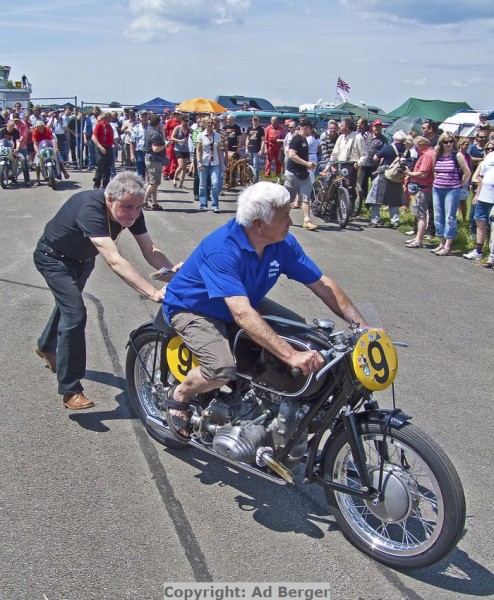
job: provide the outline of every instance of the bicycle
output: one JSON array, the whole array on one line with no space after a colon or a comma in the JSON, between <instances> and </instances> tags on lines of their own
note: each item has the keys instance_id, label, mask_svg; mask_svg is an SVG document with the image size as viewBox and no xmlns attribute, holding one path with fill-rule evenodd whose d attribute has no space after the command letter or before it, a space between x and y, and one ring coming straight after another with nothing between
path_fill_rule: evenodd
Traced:
<instances>
[{"instance_id":1,"label":"bicycle","mask_svg":"<svg viewBox=\"0 0 494 600\"><path fill-rule=\"evenodd\" d=\"M237 186L246 187L254 183L256 179L254 169L249 163L249 158L242 158L238 155L233 154L230 163L229 167L225 170L223 188L230 190L234 190Z\"/></svg>"},{"instance_id":2,"label":"bicycle","mask_svg":"<svg viewBox=\"0 0 494 600\"><path fill-rule=\"evenodd\" d=\"M348 170L342 167L339 172L327 171L323 171L313 185L311 208L313 215L326 221L337 221L341 229L344 229L348 224L352 215L353 209L353 203L350 197L349 189Z\"/></svg>"}]
</instances>

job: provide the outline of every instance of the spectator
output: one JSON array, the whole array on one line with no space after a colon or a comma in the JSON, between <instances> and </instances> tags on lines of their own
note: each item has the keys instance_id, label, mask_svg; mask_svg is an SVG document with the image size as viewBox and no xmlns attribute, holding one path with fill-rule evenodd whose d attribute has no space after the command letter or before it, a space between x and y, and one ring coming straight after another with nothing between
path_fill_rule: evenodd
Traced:
<instances>
[{"instance_id":1,"label":"spectator","mask_svg":"<svg viewBox=\"0 0 494 600\"><path fill-rule=\"evenodd\" d=\"M111 175L111 169L114 156L113 152L114 136L113 129L110 122L112 117L110 113L105 113L97 123L92 136L92 140L96 147L96 170L94 178L94 189L99 189L102 185L104 189L109 183Z\"/></svg>"},{"instance_id":2,"label":"spectator","mask_svg":"<svg viewBox=\"0 0 494 600\"><path fill-rule=\"evenodd\" d=\"M167 147L166 152L167 152L168 164L163 167L163 173L166 179L174 179L176 171L178 166L178 162L175 153L174 143L170 143ZM179 117L180 115L179 111L174 111L170 117L170 112L168 109L168 117L165 122L164 127L164 138L169 141L175 128L180 125Z\"/></svg>"},{"instance_id":3,"label":"spectator","mask_svg":"<svg viewBox=\"0 0 494 600\"><path fill-rule=\"evenodd\" d=\"M264 142L265 136L264 128L259 123L259 118L255 115L252 119L252 124L248 127L245 151L255 172L255 182L259 181L260 167L260 163L261 149Z\"/></svg>"},{"instance_id":4,"label":"spectator","mask_svg":"<svg viewBox=\"0 0 494 600\"><path fill-rule=\"evenodd\" d=\"M135 164L137 173L144 181L146 176L145 169L145 153L144 148L146 133L148 126L149 115L148 111L140 111L139 122L133 128L131 136L131 146L130 144L131 159Z\"/></svg>"},{"instance_id":5,"label":"spectator","mask_svg":"<svg viewBox=\"0 0 494 600\"><path fill-rule=\"evenodd\" d=\"M228 146L228 156L230 160L233 153L238 153L239 148L240 140L242 133L241 129L238 124L235 123L235 116L232 114L228 114L226 120L226 124L222 127L226 133Z\"/></svg>"},{"instance_id":6,"label":"spectator","mask_svg":"<svg viewBox=\"0 0 494 600\"><path fill-rule=\"evenodd\" d=\"M459 211L462 216L463 221L466 222L467 220L468 204L468 200L470 188L470 180L461 188L460 192ZM470 155L468 153L468 149L470 145L470 141L469 138L463 137L458 140L458 151L461 152L470 171L473 172L470 159Z\"/></svg>"},{"instance_id":7,"label":"spectator","mask_svg":"<svg viewBox=\"0 0 494 600\"><path fill-rule=\"evenodd\" d=\"M494 206L494 145L490 141L485 147L486 158L481 162L477 189L474 197L471 202L475 207L474 214L477 228L476 237L476 247L470 252L462 255L465 258L471 260L481 260L483 247L487 237L487 233L488 223L492 223L492 214ZM492 268L494 257L494 247L492 237L491 239L491 251L488 259L488 263Z\"/></svg>"},{"instance_id":8,"label":"spectator","mask_svg":"<svg viewBox=\"0 0 494 600\"><path fill-rule=\"evenodd\" d=\"M357 170L364 162L367 157L367 148L362 135L357 134L355 130L356 125L351 117L344 117L340 123L340 134L336 142L329 161L334 164L338 162L339 168L344 167L348 169L349 191L352 201L355 201L356 195Z\"/></svg>"},{"instance_id":9,"label":"spectator","mask_svg":"<svg viewBox=\"0 0 494 600\"><path fill-rule=\"evenodd\" d=\"M171 135L170 140L174 145L175 156L178 163L178 167L173 178L173 186L176 187L183 188L184 181L187 170L187 166L190 159L189 147L188 142L190 134L189 123L189 117L186 115L180 115L180 125L175 127Z\"/></svg>"},{"instance_id":10,"label":"spectator","mask_svg":"<svg viewBox=\"0 0 494 600\"><path fill-rule=\"evenodd\" d=\"M451 133L445 132L440 135L435 151L435 157L433 191L434 215L436 231L440 241L439 245L432 252L438 256L447 256L451 254L452 244L457 235L457 214L460 196L460 188L469 180L471 173L462 154L457 151L455 139Z\"/></svg>"},{"instance_id":11,"label":"spectator","mask_svg":"<svg viewBox=\"0 0 494 600\"><path fill-rule=\"evenodd\" d=\"M23 170L24 182L27 187L30 187L32 184L30 180L28 153L29 128L27 124L20 119L19 113L14 112L12 116L15 127L19 133L18 150L21 156L20 158Z\"/></svg>"},{"instance_id":12,"label":"spectator","mask_svg":"<svg viewBox=\"0 0 494 600\"><path fill-rule=\"evenodd\" d=\"M369 190L369 183L375 176L374 174L380 162L375 160L375 156L387 143L386 137L382 133L383 124L381 120L375 120L371 125L371 131L365 139L365 142L367 150L367 155L358 170L358 175L357 179L360 190L363 197L366 198Z\"/></svg>"},{"instance_id":13,"label":"spectator","mask_svg":"<svg viewBox=\"0 0 494 600\"><path fill-rule=\"evenodd\" d=\"M428 211L429 207L432 203L432 188L434 176L434 165L435 157L434 150L430 145L429 140L422 136L416 136L414 139L414 145L419 157L413 168L406 168L405 172L408 178L408 190L413 199L411 207L412 212L417 221L417 230L415 238L406 242L407 247L414 249L422 247L424 237L426 229Z\"/></svg>"},{"instance_id":14,"label":"spectator","mask_svg":"<svg viewBox=\"0 0 494 600\"><path fill-rule=\"evenodd\" d=\"M266 154L265 172L265 176L269 178L271 171L271 164L274 160L275 166L275 172L278 177L281 177L282 167L280 156L283 144L283 140L285 136L284 128L279 124L278 117L274 116L271 119L271 124L266 127L264 145L261 151Z\"/></svg>"},{"instance_id":15,"label":"spectator","mask_svg":"<svg viewBox=\"0 0 494 600\"><path fill-rule=\"evenodd\" d=\"M221 135L213 129L213 123L210 117L204 120L205 130L198 134L197 139L197 163L200 181L199 188L200 211L207 211L209 195L208 190L208 183L210 179L211 185L212 207L214 213L219 213L219 180L223 162L223 154L221 144Z\"/></svg>"},{"instance_id":16,"label":"spectator","mask_svg":"<svg viewBox=\"0 0 494 600\"><path fill-rule=\"evenodd\" d=\"M161 119L159 115L153 114L150 118L148 127L146 133L146 137L144 146L145 154L145 160L148 183L144 200L145 202L144 210L154 210L159 211L163 210L157 201L157 195L158 187L161 182L163 166L167 162L166 153L166 148L169 142L165 142L162 132ZM151 199L151 205L148 203Z\"/></svg>"},{"instance_id":17,"label":"spectator","mask_svg":"<svg viewBox=\"0 0 494 600\"><path fill-rule=\"evenodd\" d=\"M338 129L338 125L337 121L333 120L329 120L328 122L326 131L321 134L321 144L322 160L327 163L329 163L336 141L339 135Z\"/></svg>"}]
</instances>

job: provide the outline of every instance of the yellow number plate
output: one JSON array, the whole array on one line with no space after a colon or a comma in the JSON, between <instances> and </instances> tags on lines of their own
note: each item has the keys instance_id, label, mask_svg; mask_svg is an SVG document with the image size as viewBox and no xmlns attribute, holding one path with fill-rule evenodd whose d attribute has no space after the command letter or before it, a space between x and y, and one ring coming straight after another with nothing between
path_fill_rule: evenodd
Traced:
<instances>
[{"instance_id":1,"label":"yellow number plate","mask_svg":"<svg viewBox=\"0 0 494 600\"><path fill-rule=\"evenodd\" d=\"M181 382L183 381L190 370L199 365L199 361L192 352L188 349L183 341L179 336L176 336L168 342L166 353L167 362L170 370L176 379Z\"/></svg>"},{"instance_id":2,"label":"yellow number plate","mask_svg":"<svg viewBox=\"0 0 494 600\"><path fill-rule=\"evenodd\" d=\"M368 389L375 391L383 390L390 386L395 379L398 369L398 360L396 350L390 338L384 331L376 329L371 329L360 336L352 355L352 361L356 375L360 382Z\"/></svg>"}]
</instances>

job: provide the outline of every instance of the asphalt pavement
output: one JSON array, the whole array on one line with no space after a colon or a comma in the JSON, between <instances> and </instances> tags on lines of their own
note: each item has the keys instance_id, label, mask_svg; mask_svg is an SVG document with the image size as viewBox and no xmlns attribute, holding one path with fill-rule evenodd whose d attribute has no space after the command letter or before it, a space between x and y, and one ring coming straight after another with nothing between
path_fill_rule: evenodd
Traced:
<instances>
[{"instance_id":1,"label":"asphalt pavement","mask_svg":"<svg viewBox=\"0 0 494 600\"><path fill-rule=\"evenodd\" d=\"M413 416L413 423L428 432L449 455L463 482L467 503L467 530L457 549L442 563L420 571L400 572L384 567L354 549L344 538L327 509L322 489L297 482L294 486L279 487L194 450L173 451L152 440L129 409L124 370L128 332L153 317L159 306L140 297L113 273L100 257L86 288L88 360L84 391L97 403L94 409L78 413L65 410L56 391L56 379L34 352L37 338L53 307L53 297L32 262L32 252L46 222L73 192L92 187L91 174L73 171L55 192L46 186L0 190L2 213L0 279L1 380L0 459L0 600L163 599L166 582L320 582L331 586L333 600L439 600L494 597L493 557L492 392L494 388L492 320L494 273L457 256L436 257L425 249L407 250L404 235L396 230L369 229L358 219L345 230L313 219L322 226L315 232L303 230L301 210L293 210L293 233L326 273L336 279L360 307L379 316L392 339L408 342L411 346L399 349L399 372L396 384L397 405ZM199 212L187 178L185 190L177 190L164 181L157 196L165 211L146 213L146 223L155 242L176 262L185 259L203 237L235 214L236 193L221 197L221 214ZM270 296L309 318L332 316L308 289L283 278ZM132 236L124 232L118 242L123 254L146 276L152 270L142 259ZM384 407L392 404L389 392L378 394Z\"/></svg>"}]
</instances>

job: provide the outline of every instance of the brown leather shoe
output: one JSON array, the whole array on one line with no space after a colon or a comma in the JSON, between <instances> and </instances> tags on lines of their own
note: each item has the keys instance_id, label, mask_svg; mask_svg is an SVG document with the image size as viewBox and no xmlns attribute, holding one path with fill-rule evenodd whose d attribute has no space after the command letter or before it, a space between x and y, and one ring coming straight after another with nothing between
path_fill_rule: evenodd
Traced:
<instances>
[{"instance_id":1,"label":"brown leather shoe","mask_svg":"<svg viewBox=\"0 0 494 600\"><path fill-rule=\"evenodd\" d=\"M77 393L64 394L63 398L63 402L65 407L72 410L82 410L90 408L94 406L94 402L88 398L81 392Z\"/></svg>"},{"instance_id":2,"label":"brown leather shoe","mask_svg":"<svg viewBox=\"0 0 494 600\"><path fill-rule=\"evenodd\" d=\"M45 366L50 369L53 373L56 373L57 368L56 363L56 355L51 353L46 353L42 352L39 348L36 348L35 351L37 355L45 360L47 364Z\"/></svg>"}]
</instances>

